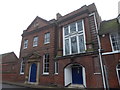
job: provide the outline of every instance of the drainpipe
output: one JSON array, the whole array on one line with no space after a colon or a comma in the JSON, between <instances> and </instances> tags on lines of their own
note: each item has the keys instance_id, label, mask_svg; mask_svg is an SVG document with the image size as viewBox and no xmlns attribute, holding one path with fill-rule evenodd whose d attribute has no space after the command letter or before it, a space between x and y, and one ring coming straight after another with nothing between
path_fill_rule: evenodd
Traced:
<instances>
[{"instance_id":1,"label":"drainpipe","mask_svg":"<svg viewBox=\"0 0 120 90\"><path fill-rule=\"evenodd\" d=\"M98 48L99 56L100 64L102 73L103 85L106 90L106 85L105 78L104 67L103 69L104 66L103 65L101 52L101 48L100 39L98 33L98 29L96 21L97 22L96 20L95 13L90 14L94 16L94 19L97 33L97 35L99 50Z\"/></svg>"}]
</instances>

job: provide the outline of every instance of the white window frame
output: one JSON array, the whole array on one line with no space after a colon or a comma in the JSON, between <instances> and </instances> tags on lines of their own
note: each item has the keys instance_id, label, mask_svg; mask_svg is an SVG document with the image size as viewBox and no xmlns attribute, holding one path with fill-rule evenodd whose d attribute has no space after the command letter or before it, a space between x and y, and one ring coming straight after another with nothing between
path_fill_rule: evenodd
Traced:
<instances>
[{"instance_id":1,"label":"white window frame","mask_svg":"<svg viewBox=\"0 0 120 90\"><path fill-rule=\"evenodd\" d=\"M59 69L59 66L58 61L55 61L55 74L58 74L59 70L58 72ZM57 65L58 63L58 67Z\"/></svg>"},{"instance_id":2,"label":"white window frame","mask_svg":"<svg viewBox=\"0 0 120 90\"><path fill-rule=\"evenodd\" d=\"M82 19L83 20L78 20L81 21L82 21L82 25L83 29L84 30L80 31L78 31L77 24L78 21L75 22L74 22L76 25L76 29L77 31L73 33L71 34L73 35L66 35L65 37L65 31L63 26L63 56L66 56L65 51L65 40L68 39L69 39L69 46L70 52L69 50L70 53L66 55L80 54L79 53L85 53L86 49L87 49L86 46L86 40L85 33L84 24L84 20ZM78 37L76 38L77 40L77 45L78 53L73 53L72 54L71 47L71 37L73 37L74 36ZM84 39L84 43L85 51L84 52L80 52L79 49L79 43L78 39L79 41L78 36L82 35L83 35ZM68 31L70 34L70 24L66 25L68 26ZM81 32L83 33L81 34L80 32ZM77 33L77 34L76 35L76 33ZM67 38L66 39L66 37L67 37Z\"/></svg>"},{"instance_id":3,"label":"white window frame","mask_svg":"<svg viewBox=\"0 0 120 90\"><path fill-rule=\"evenodd\" d=\"M24 74L25 72L26 71L22 72L23 64L24 62L22 60L20 70L20 74ZM24 71L25 69L25 63L24 65Z\"/></svg>"},{"instance_id":4,"label":"white window frame","mask_svg":"<svg viewBox=\"0 0 120 90\"><path fill-rule=\"evenodd\" d=\"M28 47L28 39L26 39L25 41L24 39L24 44L23 49L29 48ZM26 44L27 44L27 45L26 46Z\"/></svg>"},{"instance_id":5,"label":"white window frame","mask_svg":"<svg viewBox=\"0 0 120 90\"><path fill-rule=\"evenodd\" d=\"M43 73L44 75L48 75L49 74L49 71L47 72L44 71L44 68L45 68L45 56L46 54L43 56ZM50 63L48 62L48 63ZM48 53L47 53L48 54ZM49 59L50 59L50 58ZM50 61L50 60L49 60ZM49 67L48 68L49 68Z\"/></svg>"},{"instance_id":6,"label":"white window frame","mask_svg":"<svg viewBox=\"0 0 120 90\"><path fill-rule=\"evenodd\" d=\"M112 33L110 33L109 36L112 49L112 52L119 52L120 50L114 50L114 49L111 36ZM115 34L117 33L116 31Z\"/></svg>"},{"instance_id":7,"label":"white window frame","mask_svg":"<svg viewBox=\"0 0 120 90\"><path fill-rule=\"evenodd\" d=\"M33 47L39 46L38 45L38 36L35 36L33 39Z\"/></svg>"},{"instance_id":8,"label":"white window frame","mask_svg":"<svg viewBox=\"0 0 120 90\"><path fill-rule=\"evenodd\" d=\"M44 44L46 44L50 43L50 32L47 32L46 34L45 32L44 39ZM46 39L47 36L48 33L49 35L49 41L46 41L47 38L48 39L47 37Z\"/></svg>"},{"instance_id":9,"label":"white window frame","mask_svg":"<svg viewBox=\"0 0 120 90\"><path fill-rule=\"evenodd\" d=\"M117 67L119 64L116 66L116 69L118 81L120 86L120 79L118 71L119 70L120 70L120 68L118 69Z\"/></svg>"}]
</instances>

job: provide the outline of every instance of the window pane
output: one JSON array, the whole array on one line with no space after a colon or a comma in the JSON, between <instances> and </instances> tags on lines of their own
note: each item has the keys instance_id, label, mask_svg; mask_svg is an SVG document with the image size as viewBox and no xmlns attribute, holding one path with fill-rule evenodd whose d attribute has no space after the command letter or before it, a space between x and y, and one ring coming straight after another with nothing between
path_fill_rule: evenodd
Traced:
<instances>
[{"instance_id":1,"label":"window pane","mask_svg":"<svg viewBox=\"0 0 120 90\"><path fill-rule=\"evenodd\" d=\"M67 35L68 35L69 32L68 27L67 25L65 28L64 26L64 34Z\"/></svg>"},{"instance_id":2,"label":"window pane","mask_svg":"<svg viewBox=\"0 0 120 90\"><path fill-rule=\"evenodd\" d=\"M115 33L111 34L112 45L114 50L115 51L120 50L120 34L118 33Z\"/></svg>"},{"instance_id":3,"label":"window pane","mask_svg":"<svg viewBox=\"0 0 120 90\"><path fill-rule=\"evenodd\" d=\"M70 25L70 33L72 33L76 31L76 25L77 24L73 23L71 24Z\"/></svg>"},{"instance_id":4,"label":"window pane","mask_svg":"<svg viewBox=\"0 0 120 90\"><path fill-rule=\"evenodd\" d=\"M45 56L44 61L44 73L49 73L49 54L45 54L44 58Z\"/></svg>"},{"instance_id":5,"label":"window pane","mask_svg":"<svg viewBox=\"0 0 120 90\"><path fill-rule=\"evenodd\" d=\"M58 73L58 61L56 61L55 64L55 73Z\"/></svg>"},{"instance_id":6,"label":"window pane","mask_svg":"<svg viewBox=\"0 0 120 90\"><path fill-rule=\"evenodd\" d=\"M45 36L44 42L45 44L50 42L50 33L46 33Z\"/></svg>"},{"instance_id":7,"label":"window pane","mask_svg":"<svg viewBox=\"0 0 120 90\"><path fill-rule=\"evenodd\" d=\"M24 43L24 48L25 50L28 46L28 40L25 40Z\"/></svg>"},{"instance_id":8,"label":"window pane","mask_svg":"<svg viewBox=\"0 0 120 90\"><path fill-rule=\"evenodd\" d=\"M38 44L38 37L34 37L33 42L33 46L37 46Z\"/></svg>"},{"instance_id":9,"label":"window pane","mask_svg":"<svg viewBox=\"0 0 120 90\"><path fill-rule=\"evenodd\" d=\"M70 53L69 44L69 39L66 39L65 42L65 55L69 54Z\"/></svg>"},{"instance_id":10,"label":"window pane","mask_svg":"<svg viewBox=\"0 0 120 90\"><path fill-rule=\"evenodd\" d=\"M78 52L77 47L77 41L76 36L75 36L71 38L71 49L72 53L77 53Z\"/></svg>"},{"instance_id":11,"label":"window pane","mask_svg":"<svg viewBox=\"0 0 120 90\"><path fill-rule=\"evenodd\" d=\"M120 81L120 70L118 70L119 78Z\"/></svg>"},{"instance_id":12,"label":"window pane","mask_svg":"<svg viewBox=\"0 0 120 90\"><path fill-rule=\"evenodd\" d=\"M83 30L82 21L78 21L80 22L77 22L78 31L82 31Z\"/></svg>"},{"instance_id":13,"label":"window pane","mask_svg":"<svg viewBox=\"0 0 120 90\"><path fill-rule=\"evenodd\" d=\"M84 37L85 36L81 35L79 37L79 48L80 52L86 51L85 50L85 46L84 41Z\"/></svg>"},{"instance_id":14,"label":"window pane","mask_svg":"<svg viewBox=\"0 0 120 90\"><path fill-rule=\"evenodd\" d=\"M25 62L22 61L21 64L21 69L20 73L23 74L24 74L25 66Z\"/></svg>"}]
</instances>

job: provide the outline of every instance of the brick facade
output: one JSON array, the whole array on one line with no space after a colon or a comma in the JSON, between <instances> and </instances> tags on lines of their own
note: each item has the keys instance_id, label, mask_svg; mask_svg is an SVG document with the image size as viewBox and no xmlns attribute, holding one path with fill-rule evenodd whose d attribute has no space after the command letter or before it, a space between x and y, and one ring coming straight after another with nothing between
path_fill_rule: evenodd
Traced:
<instances>
[{"instance_id":1,"label":"brick facade","mask_svg":"<svg viewBox=\"0 0 120 90\"><path fill-rule=\"evenodd\" d=\"M1 54L0 56L2 57L2 64L1 62L2 70L2 81L12 81L12 82L17 80L17 74L19 70L19 68L17 68L18 63L18 59L14 52L10 52L10 53ZM1 76L1 75L0 74L0 76Z\"/></svg>"},{"instance_id":2,"label":"brick facade","mask_svg":"<svg viewBox=\"0 0 120 90\"><path fill-rule=\"evenodd\" d=\"M72 84L74 84L73 81L73 68L78 68L78 72L78 73L81 72L82 78L82 84L84 87L91 88L103 88L104 86L103 73L101 67L99 52L98 51L99 47L98 36L97 38L98 33L98 29L100 25L101 20L96 8L95 4L93 4L86 6L86 5L77 10L70 13L64 16L63 16L58 13L57 16L57 20L53 19L49 21L43 19L39 17L36 17L34 21L31 23L27 29L23 31L21 44L20 55L19 60L20 58L19 66L19 68L21 68L21 64L20 63L23 61L25 63L24 74L18 74L18 79L16 80L26 83L36 84L45 85L55 85L63 87L64 86L68 86ZM70 24L74 22L81 21L79 20L83 20L83 24L85 40L85 44L86 48L84 53L79 53L67 55L64 55L64 40L63 29L65 26ZM105 65L105 63L107 68L111 67L115 67L118 62L118 60L119 59L115 58L120 56L119 54L115 54L117 55L107 55L102 56L104 66ZM108 35L106 34L105 38L100 37L101 45L104 50L104 52L111 51L109 39ZM111 76L107 78L111 78L113 75L116 79L108 79L110 82L110 87L115 88L113 87L118 87L118 82L116 77L115 69L110 71L107 71ZM44 64L43 59L44 61L44 55L46 54L49 53L49 74L44 74L43 72ZM35 73L36 78L34 83L30 81L32 77L31 71L33 63L37 66L36 75ZM46 44L44 44L45 34L49 32L50 34L50 43ZM38 46L34 47L33 46L33 39L36 35L38 38ZM55 74L55 62L58 62L58 74ZM28 45L26 49L24 49L24 41L28 39ZM109 62L109 58L112 62L112 59L115 60L114 64ZM111 72L115 72L115 75L111 73ZM116 82L113 85L112 82ZM82 70L80 71L79 71L80 68Z\"/></svg>"},{"instance_id":3,"label":"brick facade","mask_svg":"<svg viewBox=\"0 0 120 90\"><path fill-rule=\"evenodd\" d=\"M102 51L102 58L104 66L104 72L106 72L106 77L105 75L107 87L110 88L120 88L119 80L118 77L117 72L117 68L116 70L118 63L119 65L120 55L119 50L117 51L113 51L112 48L112 42L110 38L110 34L113 33L119 33L119 24L117 18L110 20L101 22L101 29L100 29L99 33L101 45ZM102 25L106 25L106 27L107 28L103 28L103 27ZM116 24L113 25L112 27L112 24L110 25L111 22ZM120 45L118 44L117 44L118 46ZM107 25L105 24L109 24ZM109 29L110 28L112 29Z\"/></svg>"}]
</instances>

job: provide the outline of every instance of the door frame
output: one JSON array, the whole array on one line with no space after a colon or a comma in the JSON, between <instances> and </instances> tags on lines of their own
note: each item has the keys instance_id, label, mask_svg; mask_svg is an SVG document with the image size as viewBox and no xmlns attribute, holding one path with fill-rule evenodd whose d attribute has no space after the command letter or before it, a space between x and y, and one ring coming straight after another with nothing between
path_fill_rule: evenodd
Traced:
<instances>
[{"instance_id":1,"label":"door frame","mask_svg":"<svg viewBox=\"0 0 120 90\"><path fill-rule=\"evenodd\" d=\"M31 63L29 69L29 73L28 77L29 75L28 79L28 83L33 84L37 84L38 82L37 81L37 77L38 73L37 75L38 71L38 65L35 63ZM31 70L32 64L36 64L37 68L36 69L36 82L30 82L31 72Z\"/></svg>"},{"instance_id":2,"label":"door frame","mask_svg":"<svg viewBox=\"0 0 120 90\"><path fill-rule=\"evenodd\" d=\"M85 74L85 68L81 65L77 63L74 64L69 64L65 66L65 68L64 68L64 84L66 87L67 85L72 84L72 67L73 65L79 65L80 67L82 67L83 85L86 87L86 74ZM69 73L69 74L68 73ZM68 76L69 75L69 76Z\"/></svg>"}]
</instances>

